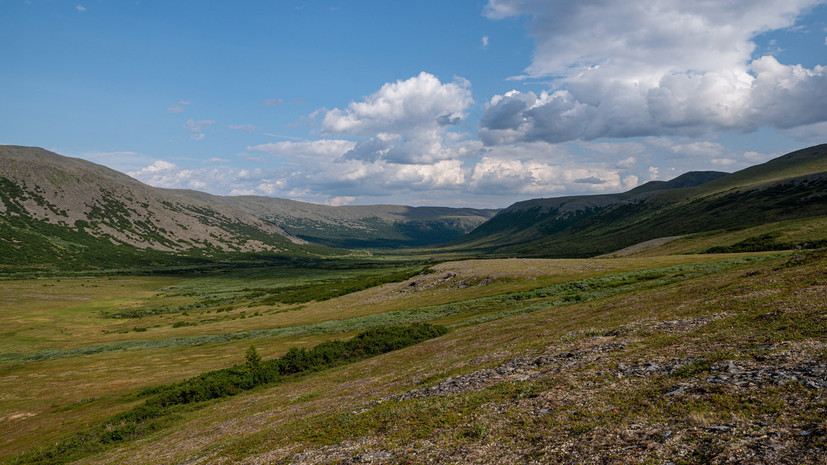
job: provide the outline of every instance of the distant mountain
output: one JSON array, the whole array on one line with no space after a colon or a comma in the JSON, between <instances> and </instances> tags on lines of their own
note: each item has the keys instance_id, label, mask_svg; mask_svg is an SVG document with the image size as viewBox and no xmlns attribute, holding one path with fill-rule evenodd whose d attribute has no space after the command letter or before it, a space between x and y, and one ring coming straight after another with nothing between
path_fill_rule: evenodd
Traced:
<instances>
[{"instance_id":1,"label":"distant mountain","mask_svg":"<svg viewBox=\"0 0 827 465\"><path fill-rule=\"evenodd\" d=\"M313 243L340 248L392 248L431 245L450 241L463 236L494 216L499 211L492 209L451 208L443 207L414 207L394 205L350 206L327 206L267 197L244 196L240 197L224 197L220 201L243 209L258 217L277 224L290 234Z\"/></svg>"},{"instance_id":2,"label":"distant mountain","mask_svg":"<svg viewBox=\"0 0 827 465\"><path fill-rule=\"evenodd\" d=\"M517 203L505 209L468 235L450 244L446 250L505 255L571 257L592 256L610 252L641 242L657 238L727 228L739 228L756 224L827 214L827 144L797 151L762 164L730 174L715 172L698 172L688 173L667 182L648 183L621 194L581 196L530 200Z\"/></svg>"},{"instance_id":3,"label":"distant mountain","mask_svg":"<svg viewBox=\"0 0 827 465\"><path fill-rule=\"evenodd\" d=\"M391 206L361 207L330 207L262 197L222 197L194 191L153 188L114 170L80 159L66 157L38 148L0 145L0 265L26 266L40 264L112 267L134 264L170 263L197 259L211 258L230 253L306 253L312 248L308 241L334 247L395 247L432 244L460 237L494 215L496 210L484 210Z\"/></svg>"}]
</instances>

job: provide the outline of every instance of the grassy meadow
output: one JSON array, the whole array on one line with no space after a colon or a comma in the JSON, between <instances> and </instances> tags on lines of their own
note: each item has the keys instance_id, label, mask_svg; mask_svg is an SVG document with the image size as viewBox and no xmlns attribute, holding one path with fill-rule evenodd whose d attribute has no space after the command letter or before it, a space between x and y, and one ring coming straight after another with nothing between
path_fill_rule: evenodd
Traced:
<instances>
[{"instance_id":1,"label":"grassy meadow","mask_svg":"<svg viewBox=\"0 0 827 465\"><path fill-rule=\"evenodd\" d=\"M311 348L326 341L345 340L366 329L417 323L445 325L450 333L418 345L351 364L287 378L285 382L173 412L158 431L108 445L79 463L281 463L328 463L334 455L378 451L400 460L421 449L426 457L449 460L462 447L494 453L506 446L520 457L500 456L502 462L580 458L575 447L551 448L575 437L595 439L617 422L637 432L664 423L688 444L671 450L691 455L701 434L691 428L678 434L676 406L653 392L710 370L710 362L731 358L752 360L755 345L774 346L761 354L802 346L817 360L825 361L825 254L821 252L760 252L741 254L676 254L682 251L704 252L710 244L728 244L773 230L752 229L683 238L631 255L616 258L463 260L432 264L413 256L319 260L296 265L218 269L206 272L157 275L54 276L0 280L0 460L20 464L34 460L27 452L44 448L142 404L141 391L243 363L251 343L265 361L279 358L294 348ZM588 353L589 347L619 340L617 352L539 377L493 382L452 395L377 402L382 399L493 367L515 357L544 352ZM746 399L720 391L715 399L692 399L693 424L744 423L767 414L751 410ZM648 377L636 384L612 378L618 364L673 357L700 361L682 373ZM782 404L799 394L790 386L754 394ZM802 399L815 415L824 415L824 391ZM797 230L824 231L818 223L783 224L793 241ZM734 418L720 418L714 403L735 402ZM659 321L695 321L677 332L663 331ZM792 414L773 417L784 425L805 422L797 408ZM653 458L668 452L665 441L645 451ZM551 414L539 417L531 412L546 408ZM810 421L825 426L823 416ZM815 446L824 450L823 436Z\"/></svg>"}]
</instances>

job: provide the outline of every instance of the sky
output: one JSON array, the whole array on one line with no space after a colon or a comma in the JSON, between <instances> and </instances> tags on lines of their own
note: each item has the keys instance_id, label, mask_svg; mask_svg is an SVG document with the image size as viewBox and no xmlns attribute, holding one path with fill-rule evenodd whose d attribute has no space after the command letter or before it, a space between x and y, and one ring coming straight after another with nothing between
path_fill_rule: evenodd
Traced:
<instances>
[{"instance_id":1,"label":"sky","mask_svg":"<svg viewBox=\"0 0 827 465\"><path fill-rule=\"evenodd\" d=\"M220 195L262 195L332 205L393 204L499 208L530 198L622 192L651 180L667 180L691 170L736 171L804 147L827 142L827 0L470 0L398 2L371 0L167 1L137 0L0 0L0 144L35 146L102 164L158 187L194 189Z\"/></svg>"}]
</instances>

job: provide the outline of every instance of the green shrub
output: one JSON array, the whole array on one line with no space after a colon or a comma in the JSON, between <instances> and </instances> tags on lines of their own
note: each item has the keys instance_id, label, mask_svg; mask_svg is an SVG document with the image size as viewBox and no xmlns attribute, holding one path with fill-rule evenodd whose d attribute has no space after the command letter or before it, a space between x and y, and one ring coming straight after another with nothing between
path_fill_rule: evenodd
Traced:
<instances>
[{"instance_id":1,"label":"green shrub","mask_svg":"<svg viewBox=\"0 0 827 465\"><path fill-rule=\"evenodd\" d=\"M250 345L245 354L246 364L205 373L179 383L144 389L138 395L147 399L144 403L117 415L99 425L56 443L48 448L19 456L15 463L58 464L76 460L87 455L101 450L106 446L137 438L162 428L169 415L189 405L235 395L262 385L277 382L286 376L315 371L360 360L383 353L403 348L448 333L446 327L418 323L408 326L383 327L367 330L346 341L326 341L309 350L293 348L280 358L263 361L254 346Z\"/></svg>"},{"instance_id":2,"label":"green shrub","mask_svg":"<svg viewBox=\"0 0 827 465\"><path fill-rule=\"evenodd\" d=\"M776 238L782 235L779 233L768 233L757 236L750 237L744 240L728 246L718 246L707 249L704 253L737 253L748 252L771 251L801 249L815 249L827 246L827 240L821 240L798 243L777 242Z\"/></svg>"}]
</instances>

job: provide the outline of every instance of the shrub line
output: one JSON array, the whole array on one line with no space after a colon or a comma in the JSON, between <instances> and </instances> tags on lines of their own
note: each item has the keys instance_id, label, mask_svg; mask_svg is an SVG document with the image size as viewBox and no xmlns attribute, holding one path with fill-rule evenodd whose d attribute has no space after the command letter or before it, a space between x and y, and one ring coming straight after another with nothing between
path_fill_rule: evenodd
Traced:
<instances>
[{"instance_id":1,"label":"shrub line","mask_svg":"<svg viewBox=\"0 0 827 465\"><path fill-rule=\"evenodd\" d=\"M148 398L144 403L116 415L104 422L86 429L43 449L18 456L13 463L61 464L73 461L104 450L119 443L136 439L163 428L175 421L177 414L197 409L208 401L236 395L242 392L264 385L275 385L290 376L313 372L366 359L377 355L404 348L445 334L449 331L445 327L425 324L415 324L408 326L395 326L369 329L346 341L326 341L309 350L292 348L284 355L276 359L263 361L253 345L248 348L245 355L246 364L208 372L178 383L144 389L137 395Z\"/></svg>"}]
</instances>

